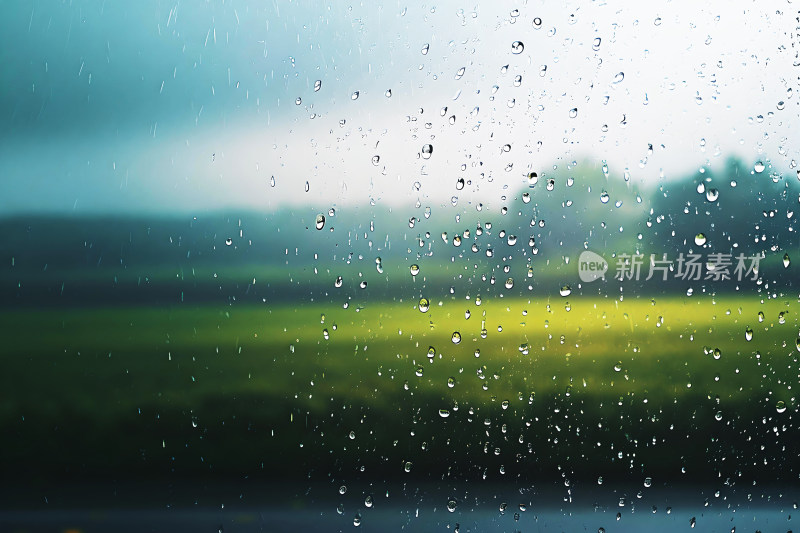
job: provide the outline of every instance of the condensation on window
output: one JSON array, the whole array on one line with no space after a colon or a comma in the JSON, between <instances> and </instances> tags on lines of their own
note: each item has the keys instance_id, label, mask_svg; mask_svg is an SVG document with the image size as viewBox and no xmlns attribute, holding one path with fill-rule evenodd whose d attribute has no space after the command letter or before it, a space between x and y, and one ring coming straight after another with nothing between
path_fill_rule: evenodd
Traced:
<instances>
[{"instance_id":1,"label":"condensation on window","mask_svg":"<svg viewBox=\"0 0 800 533\"><path fill-rule=\"evenodd\" d=\"M14 531L53 527L66 531L174 528L211 531L346 530L483 531L792 530L800 471L797 425L800 336L796 266L800 173L797 149L800 12L790 1L756 3L519 2L418 4L213 1L197 4L146 1L138 3L21 1L0 7L0 117L0 319L2 338L0 470L5 478L0 521Z\"/></svg>"}]
</instances>

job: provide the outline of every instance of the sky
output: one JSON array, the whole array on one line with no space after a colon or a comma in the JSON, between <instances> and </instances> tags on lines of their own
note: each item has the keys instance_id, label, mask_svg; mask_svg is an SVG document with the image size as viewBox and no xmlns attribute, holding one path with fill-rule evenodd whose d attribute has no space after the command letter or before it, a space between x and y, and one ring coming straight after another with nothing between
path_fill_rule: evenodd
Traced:
<instances>
[{"instance_id":1,"label":"sky","mask_svg":"<svg viewBox=\"0 0 800 533\"><path fill-rule=\"evenodd\" d=\"M793 142L798 126L798 4L786 1L558 2L355 2L277 1L139 2L22 0L0 4L0 216L29 213L191 213L242 208L269 211L290 205L383 205L497 206L527 183L527 173L573 172L580 187L603 178L598 166L606 160L613 175L629 174L633 185L645 190L736 155L749 164L761 159L770 171L795 180L800 144Z\"/></svg>"}]
</instances>

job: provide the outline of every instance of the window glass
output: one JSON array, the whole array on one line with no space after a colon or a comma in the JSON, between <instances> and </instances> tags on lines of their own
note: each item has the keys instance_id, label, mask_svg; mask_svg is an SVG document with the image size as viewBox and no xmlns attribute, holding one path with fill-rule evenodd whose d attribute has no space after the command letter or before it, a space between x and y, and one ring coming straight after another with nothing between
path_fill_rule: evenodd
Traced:
<instances>
[{"instance_id":1,"label":"window glass","mask_svg":"<svg viewBox=\"0 0 800 533\"><path fill-rule=\"evenodd\" d=\"M11 531L179 530L646 531L787 531L794 528L800 466L797 425L800 340L797 279L800 179L797 146L800 12L794 2L551 2L431 3L277 1L129 2L23 0L0 5L0 333L0 421L1 523Z\"/></svg>"}]
</instances>

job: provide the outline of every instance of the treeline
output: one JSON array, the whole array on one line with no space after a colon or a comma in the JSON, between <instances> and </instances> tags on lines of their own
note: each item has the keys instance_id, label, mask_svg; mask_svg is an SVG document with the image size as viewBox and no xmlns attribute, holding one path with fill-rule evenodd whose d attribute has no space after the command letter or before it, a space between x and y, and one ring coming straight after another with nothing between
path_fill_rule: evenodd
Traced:
<instances>
[{"instance_id":1,"label":"treeline","mask_svg":"<svg viewBox=\"0 0 800 533\"><path fill-rule=\"evenodd\" d=\"M354 296L394 297L435 285L467 292L554 293L565 283L578 288L577 258L584 249L600 253L613 265L617 253L677 257L681 254L724 254L762 257L759 275L763 282L791 286L791 269L783 266L784 253L791 258L798 245L795 210L800 192L798 182L762 166L729 159L721 169L700 171L679 180L637 186L601 164L585 163L529 176L526 184L497 209L422 205L392 209L379 206L343 207L288 207L273 212L201 213L190 215L92 216L18 216L0 219L0 298L8 305L78 302L130 302L241 301L328 297L338 276ZM687 282L673 276L657 290L686 290ZM407 271L411 264L420 264L422 275L414 280ZM713 290L740 289L739 284L715 285ZM356 290L360 279L369 280L368 292ZM644 287L631 279L627 287L634 292ZM504 286L509 277L517 281L511 289Z\"/></svg>"}]
</instances>

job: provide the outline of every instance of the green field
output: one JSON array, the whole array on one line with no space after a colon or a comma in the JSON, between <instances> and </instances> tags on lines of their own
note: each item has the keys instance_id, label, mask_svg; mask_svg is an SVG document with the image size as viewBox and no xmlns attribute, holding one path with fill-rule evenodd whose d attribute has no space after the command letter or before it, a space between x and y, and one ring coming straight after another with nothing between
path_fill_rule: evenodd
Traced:
<instances>
[{"instance_id":1,"label":"green field","mask_svg":"<svg viewBox=\"0 0 800 533\"><path fill-rule=\"evenodd\" d=\"M433 301L427 314L416 309L417 301L371 302L366 306L310 305L89 309L3 312L0 319L9 333L2 350L0 421L5 433L0 445L1 471L41 480L94 477L251 476L272 479L343 480L380 475L381 479L525 479L566 475L582 478L737 479L797 480L798 468L796 438L798 362L798 319L790 299L761 300L756 296L705 296L618 300L580 297L545 300L502 299ZM460 344L452 343L453 332L460 332Z\"/></svg>"}]
</instances>

